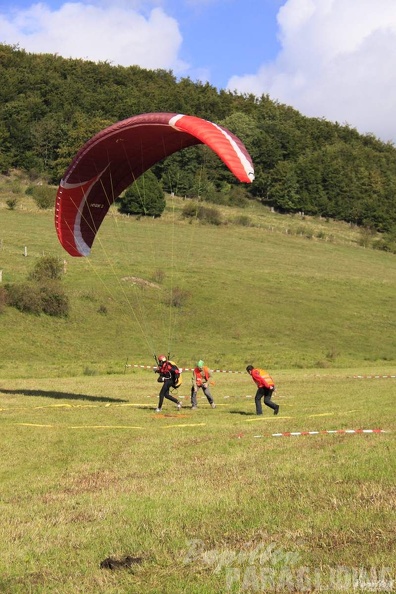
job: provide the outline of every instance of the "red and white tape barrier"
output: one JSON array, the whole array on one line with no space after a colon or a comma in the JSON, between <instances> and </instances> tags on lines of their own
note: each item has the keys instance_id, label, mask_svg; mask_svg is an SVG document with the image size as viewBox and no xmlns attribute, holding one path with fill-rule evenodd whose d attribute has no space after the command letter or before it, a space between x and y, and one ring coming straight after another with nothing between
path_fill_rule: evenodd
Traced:
<instances>
[{"instance_id":1,"label":"red and white tape barrier","mask_svg":"<svg viewBox=\"0 0 396 594\"><path fill-rule=\"evenodd\" d=\"M386 379L391 378L395 379L396 375L354 375L352 376L348 376L354 379ZM243 371L224 370L218 369L210 369L210 372L215 373L241 374L245 374L247 372ZM155 369L156 366L144 365L134 364L130 364L126 363L125 367L130 367L144 369ZM193 371L194 368L189 368L185 367L180 369L182 372L187 371Z\"/></svg>"},{"instance_id":2,"label":"red and white tape barrier","mask_svg":"<svg viewBox=\"0 0 396 594\"><path fill-rule=\"evenodd\" d=\"M356 379L379 379L396 378L396 375L354 375L353 378Z\"/></svg>"},{"instance_id":3,"label":"red and white tape barrier","mask_svg":"<svg viewBox=\"0 0 396 594\"><path fill-rule=\"evenodd\" d=\"M217 373L224 373L239 374L243 374L247 372L239 371L224 370L216 369L210 369L210 372ZM129 367L145 369L154 369L157 367L155 366L140 365L134 364L126 364L125 367ZM193 371L194 368L192 368L180 367L181 372L188 371Z\"/></svg>"},{"instance_id":4,"label":"red and white tape barrier","mask_svg":"<svg viewBox=\"0 0 396 594\"><path fill-rule=\"evenodd\" d=\"M332 430L312 431L290 432L279 433L275 433L270 436L275 437L279 437L284 436L288 437L293 436L316 435L323 434L373 434L386 433L387 431L380 429L342 429L338 430ZM259 435L254 437L260 437Z\"/></svg>"}]
</instances>

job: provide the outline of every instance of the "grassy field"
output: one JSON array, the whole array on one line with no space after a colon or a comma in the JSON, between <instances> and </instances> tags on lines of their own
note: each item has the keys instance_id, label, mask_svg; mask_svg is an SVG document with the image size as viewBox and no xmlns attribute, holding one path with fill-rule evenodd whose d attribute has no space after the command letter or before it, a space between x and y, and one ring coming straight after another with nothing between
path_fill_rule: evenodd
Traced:
<instances>
[{"instance_id":1,"label":"grassy field","mask_svg":"<svg viewBox=\"0 0 396 594\"><path fill-rule=\"evenodd\" d=\"M328 371L280 370L276 373L277 391L273 399L282 407L277 418L267 408L261 418L254 414L254 386L247 374L217 374L212 391L218 407L213 411L202 398L196 412L188 408L188 378L179 392L186 406L179 412L167 401L161 414L156 414L157 385L151 371L135 370L124 376L1 380L1 526L0 591L12 593L134 593L305 592L393 591L396 577L395 550L396 521L394 379L355 379L356 370ZM346 433L275 437L273 433L382 428L386 433ZM114 570L99 567L104 559L122 560L128 556L142 560L138 564Z\"/></svg>"},{"instance_id":2,"label":"grassy field","mask_svg":"<svg viewBox=\"0 0 396 594\"><path fill-rule=\"evenodd\" d=\"M22 195L16 210L5 208L6 193L3 188L0 235L0 267L3 271L3 283L23 281L43 254L64 257L66 272L63 283L72 304L68 320L30 316L8 308L1 316L0 371L8 377L80 375L84 372L121 373L126 363L153 364L153 353L170 352L181 366L190 366L202 356L212 368L244 369L248 362L273 369L371 366L374 372L379 368L394 368L396 360L396 313L394 305L396 290L395 255L361 247L359 232L339 223L280 216L256 204L242 210L223 207L223 219L229 223L218 227L181 220L180 214L184 204L182 200L169 201L167 211L161 220L137 220L112 214L108 216L97 238L90 258L71 258L61 247L54 232L53 212L35 210L31 199ZM232 223L238 213L248 217L253 226L247 227ZM298 228L311 228L310 233L298 234ZM171 297L177 297L176 307L168 305Z\"/></svg>"},{"instance_id":3,"label":"grassy field","mask_svg":"<svg viewBox=\"0 0 396 594\"><path fill-rule=\"evenodd\" d=\"M24 193L25 178L0 179L0 265L4 283L23 281L42 255L57 255L65 261L64 285L72 307L68 319L26 315L8 307L0 314L1 525L0 592L15 594L98 594L200 594L274 592L390 592L396 590L395 388L396 376L396 256L362 247L361 233L345 224L304 217L284 217L253 203L244 210L221 207L224 225L217 227L181 220L183 200L171 199L161 220L136 220L111 213L102 228L89 258L72 259L61 249L54 230L53 212L39 211ZM167 401L161 414L155 413L159 387L151 370L154 353L169 351L181 367L189 368L201 357L211 368L235 373L214 373L215 411L201 398L197 412L189 408L190 372L186 370L180 393L184 405L180 413ZM248 362L269 369L278 387L273 399L281 405L278 417L266 408L262 417L254 415L254 385L244 370ZM99 566L108 557L122 562L126 557L137 560L114 570ZM10 211L5 200L17 195L17 207ZM278 436L274 434L308 432L313 435Z\"/></svg>"}]
</instances>

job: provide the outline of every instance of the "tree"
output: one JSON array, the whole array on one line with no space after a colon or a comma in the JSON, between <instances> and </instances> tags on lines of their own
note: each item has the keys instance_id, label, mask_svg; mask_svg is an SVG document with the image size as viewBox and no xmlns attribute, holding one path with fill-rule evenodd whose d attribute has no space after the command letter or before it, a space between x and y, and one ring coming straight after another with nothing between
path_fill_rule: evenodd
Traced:
<instances>
[{"instance_id":1,"label":"tree","mask_svg":"<svg viewBox=\"0 0 396 594\"><path fill-rule=\"evenodd\" d=\"M277 164L272 173L270 185L268 193L269 203L276 208L284 212L296 212L301 209L301 203L298 188L298 181L294 163L287 161L282 161Z\"/></svg>"},{"instance_id":2,"label":"tree","mask_svg":"<svg viewBox=\"0 0 396 594\"><path fill-rule=\"evenodd\" d=\"M138 178L126 191L123 197L119 199L119 209L120 213L148 216L160 217L164 210L166 205L164 192L154 173L150 169Z\"/></svg>"}]
</instances>

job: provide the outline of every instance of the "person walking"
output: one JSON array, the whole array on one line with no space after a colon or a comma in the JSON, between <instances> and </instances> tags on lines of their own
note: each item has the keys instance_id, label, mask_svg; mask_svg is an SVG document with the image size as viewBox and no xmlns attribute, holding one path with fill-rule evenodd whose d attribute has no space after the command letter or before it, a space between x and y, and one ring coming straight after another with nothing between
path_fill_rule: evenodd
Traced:
<instances>
[{"instance_id":1,"label":"person walking","mask_svg":"<svg viewBox=\"0 0 396 594\"><path fill-rule=\"evenodd\" d=\"M157 360L159 365L153 370L160 375L159 376L157 382L163 383L159 395L159 403L156 412L161 412L164 399L165 398L173 402L177 405L178 410L180 410L182 406L181 402L170 394L170 388L176 389L179 388L182 382L181 373L179 368L174 362L169 360L165 355L160 355Z\"/></svg>"},{"instance_id":2,"label":"person walking","mask_svg":"<svg viewBox=\"0 0 396 594\"><path fill-rule=\"evenodd\" d=\"M193 374L192 379L193 384L191 390L191 406L194 411L198 407L197 400L197 394L199 389L201 389L205 395L209 403L212 408L216 408L214 401L209 388L209 378L212 376L208 367L204 365L204 361L199 360L196 366L193 370Z\"/></svg>"},{"instance_id":3,"label":"person walking","mask_svg":"<svg viewBox=\"0 0 396 594\"><path fill-rule=\"evenodd\" d=\"M264 404L274 411L274 415L278 414L280 406L272 401L272 395L275 389L274 381L267 371L259 368L255 368L251 365L247 365L246 370L252 378L258 389L255 396L256 414L258 415L262 415L262 405L261 400L264 396Z\"/></svg>"}]
</instances>

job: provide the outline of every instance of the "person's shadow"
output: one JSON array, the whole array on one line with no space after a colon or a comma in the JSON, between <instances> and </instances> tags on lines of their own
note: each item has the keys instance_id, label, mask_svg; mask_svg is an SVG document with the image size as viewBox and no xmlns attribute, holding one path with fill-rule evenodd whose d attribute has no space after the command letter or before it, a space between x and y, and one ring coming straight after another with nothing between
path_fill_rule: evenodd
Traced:
<instances>
[{"instance_id":1,"label":"person's shadow","mask_svg":"<svg viewBox=\"0 0 396 594\"><path fill-rule=\"evenodd\" d=\"M128 402L127 400L118 398L95 396L65 392L39 390L23 389L19 389L11 390L2 388L4 389L0 389L0 394L17 395L22 395L34 397L38 397L51 398L57 400L72 400L96 402L104 402L108 403L115 402Z\"/></svg>"},{"instance_id":2,"label":"person's shadow","mask_svg":"<svg viewBox=\"0 0 396 594\"><path fill-rule=\"evenodd\" d=\"M237 410L229 410L230 414L235 414L249 416L256 415L256 413L254 412L249 412Z\"/></svg>"}]
</instances>

